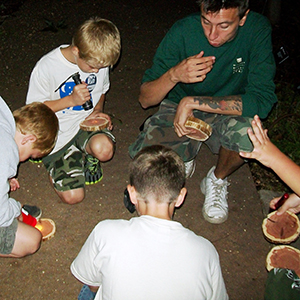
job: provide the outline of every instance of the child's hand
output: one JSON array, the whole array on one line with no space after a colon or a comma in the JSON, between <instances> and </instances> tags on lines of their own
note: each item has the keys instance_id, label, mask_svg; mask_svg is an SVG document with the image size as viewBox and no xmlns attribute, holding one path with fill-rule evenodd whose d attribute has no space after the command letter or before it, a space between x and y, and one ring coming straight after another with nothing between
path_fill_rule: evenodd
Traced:
<instances>
[{"instance_id":1,"label":"child's hand","mask_svg":"<svg viewBox=\"0 0 300 300\"><path fill-rule=\"evenodd\" d=\"M280 215L284 213L284 212L288 210L291 212L296 214L300 212L300 198L295 194L290 194L289 197L279 209L278 208L277 214ZM282 197L276 197L270 201L270 207L273 209L275 209L276 202L277 203L280 199Z\"/></svg>"},{"instance_id":2,"label":"child's hand","mask_svg":"<svg viewBox=\"0 0 300 300\"><path fill-rule=\"evenodd\" d=\"M10 190L11 191L15 191L20 188L20 185L17 178L11 178L10 180L9 178Z\"/></svg>"},{"instance_id":3,"label":"child's hand","mask_svg":"<svg viewBox=\"0 0 300 300\"><path fill-rule=\"evenodd\" d=\"M71 97L72 95L72 100L73 106L77 106L82 105L91 98L90 93L87 87L87 83L80 83L82 84L75 85L72 92Z\"/></svg>"},{"instance_id":4,"label":"child's hand","mask_svg":"<svg viewBox=\"0 0 300 300\"><path fill-rule=\"evenodd\" d=\"M273 156L277 151L276 152L277 149L275 145L271 142L267 134L267 130L264 130L262 126L261 122L258 116L256 115L253 120L252 123L252 129L248 127L248 133L249 137L253 144L254 148L252 152L245 152L241 151L239 154L243 157L248 158L255 159L259 161L263 164L268 167L270 167Z\"/></svg>"}]
</instances>

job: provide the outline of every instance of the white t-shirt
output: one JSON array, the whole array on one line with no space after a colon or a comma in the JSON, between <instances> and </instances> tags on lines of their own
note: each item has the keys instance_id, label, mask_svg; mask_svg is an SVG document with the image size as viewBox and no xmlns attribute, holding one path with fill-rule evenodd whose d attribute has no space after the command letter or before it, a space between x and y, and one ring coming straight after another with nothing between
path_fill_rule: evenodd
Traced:
<instances>
[{"instance_id":1,"label":"white t-shirt","mask_svg":"<svg viewBox=\"0 0 300 300\"><path fill-rule=\"evenodd\" d=\"M77 257L71 265L71 271L78 280L90 286L100 286L95 299L116 300L190 300L213 299L220 300L228 298L220 267L219 258L216 250L210 242L202 237L198 236L188 229L184 228L180 223L144 215L127 220L106 220L99 223L94 229L88 238Z\"/></svg>"},{"instance_id":2,"label":"white t-shirt","mask_svg":"<svg viewBox=\"0 0 300 300\"><path fill-rule=\"evenodd\" d=\"M14 118L12 113L7 105L0 96L0 154L1 152L0 161L0 227L6 227L10 225L16 217L20 216L21 210L21 204L14 199L9 197L10 185L8 180L16 175L19 162L19 156L18 147L15 141L16 126Z\"/></svg>"},{"instance_id":3,"label":"white t-shirt","mask_svg":"<svg viewBox=\"0 0 300 300\"><path fill-rule=\"evenodd\" d=\"M98 73L85 73L80 70L77 65L70 62L62 54L61 49L66 47L69 45L63 45L48 53L38 61L31 74L26 103L41 102L60 99L71 94L75 84L72 78L70 78L58 89L59 86L71 75L79 71L81 82L87 82L94 108L102 95L108 91L110 83L109 80L109 67L100 69ZM75 106L56 112L59 122L59 129L58 138L55 147L51 153L55 153L64 146L75 136L79 129L80 122L86 118L93 110L86 111L80 106Z\"/></svg>"}]
</instances>

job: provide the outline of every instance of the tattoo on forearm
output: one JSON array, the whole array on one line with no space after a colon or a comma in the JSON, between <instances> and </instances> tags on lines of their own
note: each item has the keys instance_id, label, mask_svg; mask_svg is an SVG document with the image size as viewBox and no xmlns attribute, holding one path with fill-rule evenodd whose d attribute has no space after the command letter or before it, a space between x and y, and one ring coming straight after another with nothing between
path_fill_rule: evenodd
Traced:
<instances>
[{"instance_id":1,"label":"tattoo on forearm","mask_svg":"<svg viewBox=\"0 0 300 300\"><path fill-rule=\"evenodd\" d=\"M206 105L213 109L219 109L223 111L237 111L241 112L242 110L242 101L241 96L237 95L220 97L216 97L200 96L202 97L196 96L194 98L194 102L199 104L199 106Z\"/></svg>"}]
</instances>

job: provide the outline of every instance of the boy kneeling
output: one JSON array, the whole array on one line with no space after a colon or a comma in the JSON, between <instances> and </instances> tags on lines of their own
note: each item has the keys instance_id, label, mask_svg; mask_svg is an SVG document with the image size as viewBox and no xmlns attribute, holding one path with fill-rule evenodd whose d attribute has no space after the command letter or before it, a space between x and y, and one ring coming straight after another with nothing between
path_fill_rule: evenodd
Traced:
<instances>
[{"instance_id":1,"label":"boy kneeling","mask_svg":"<svg viewBox=\"0 0 300 300\"><path fill-rule=\"evenodd\" d=\"M144 299L166 300L187 299L228 299L221 271L218 254L214 247L208 240L196 235L191 231L172 219L175 208L180 206L183 202L187 191L185 187L185 169L183 161L173 150L157 145L143 148L135 157L130 165L130 184L127 188L132 202L135 206L139 217L135 217L129 220L106 220L99 223L94 229L71 266L71 271L76 278L85 284L79 295L79 300L90 299Z\"/></svg>"},{"instance_id":2,"label":"boy kneeling","mask_svg":"<svg viewBox=\"0 0 300 300\"><path fill-rule=\"evenodd\" d=\"M21 204L17 201L9 196L10 187L10 181L16 175L19 162L25 161L29 158L39 158L48 154L53 148L56 140L58 129L58 120L54 112L43 103L34 103L21 107L12 114L9 108L0 96L0 154L1 152L0 162L0 257L23 257L34 253L39 249L42 238L41 232L35 228L24 223L21 212Z\"/></svg>"}]
</instances>

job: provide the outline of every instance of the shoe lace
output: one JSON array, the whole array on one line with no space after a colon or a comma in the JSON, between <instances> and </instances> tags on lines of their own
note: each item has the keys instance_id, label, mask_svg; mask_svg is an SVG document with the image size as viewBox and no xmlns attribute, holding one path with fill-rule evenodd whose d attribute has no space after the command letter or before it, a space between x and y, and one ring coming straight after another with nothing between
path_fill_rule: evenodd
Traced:
<instances>
[{"instance_id":1,"label":"shoe lace","mask_svg":"<svg viewBox=\"0 0 300 300\"><path fill-rule=\"evenodd\" d=\"M223 199L227 200L227 194L228 194L227 190L227 186L231 185L226 181L225 181L222 183L217 183L216 181L212 181L211 191L210 196L210 205L217 207L222 207L222 208L226 207L227 209L227 202Z\"/></svg>"}]
</instances>

